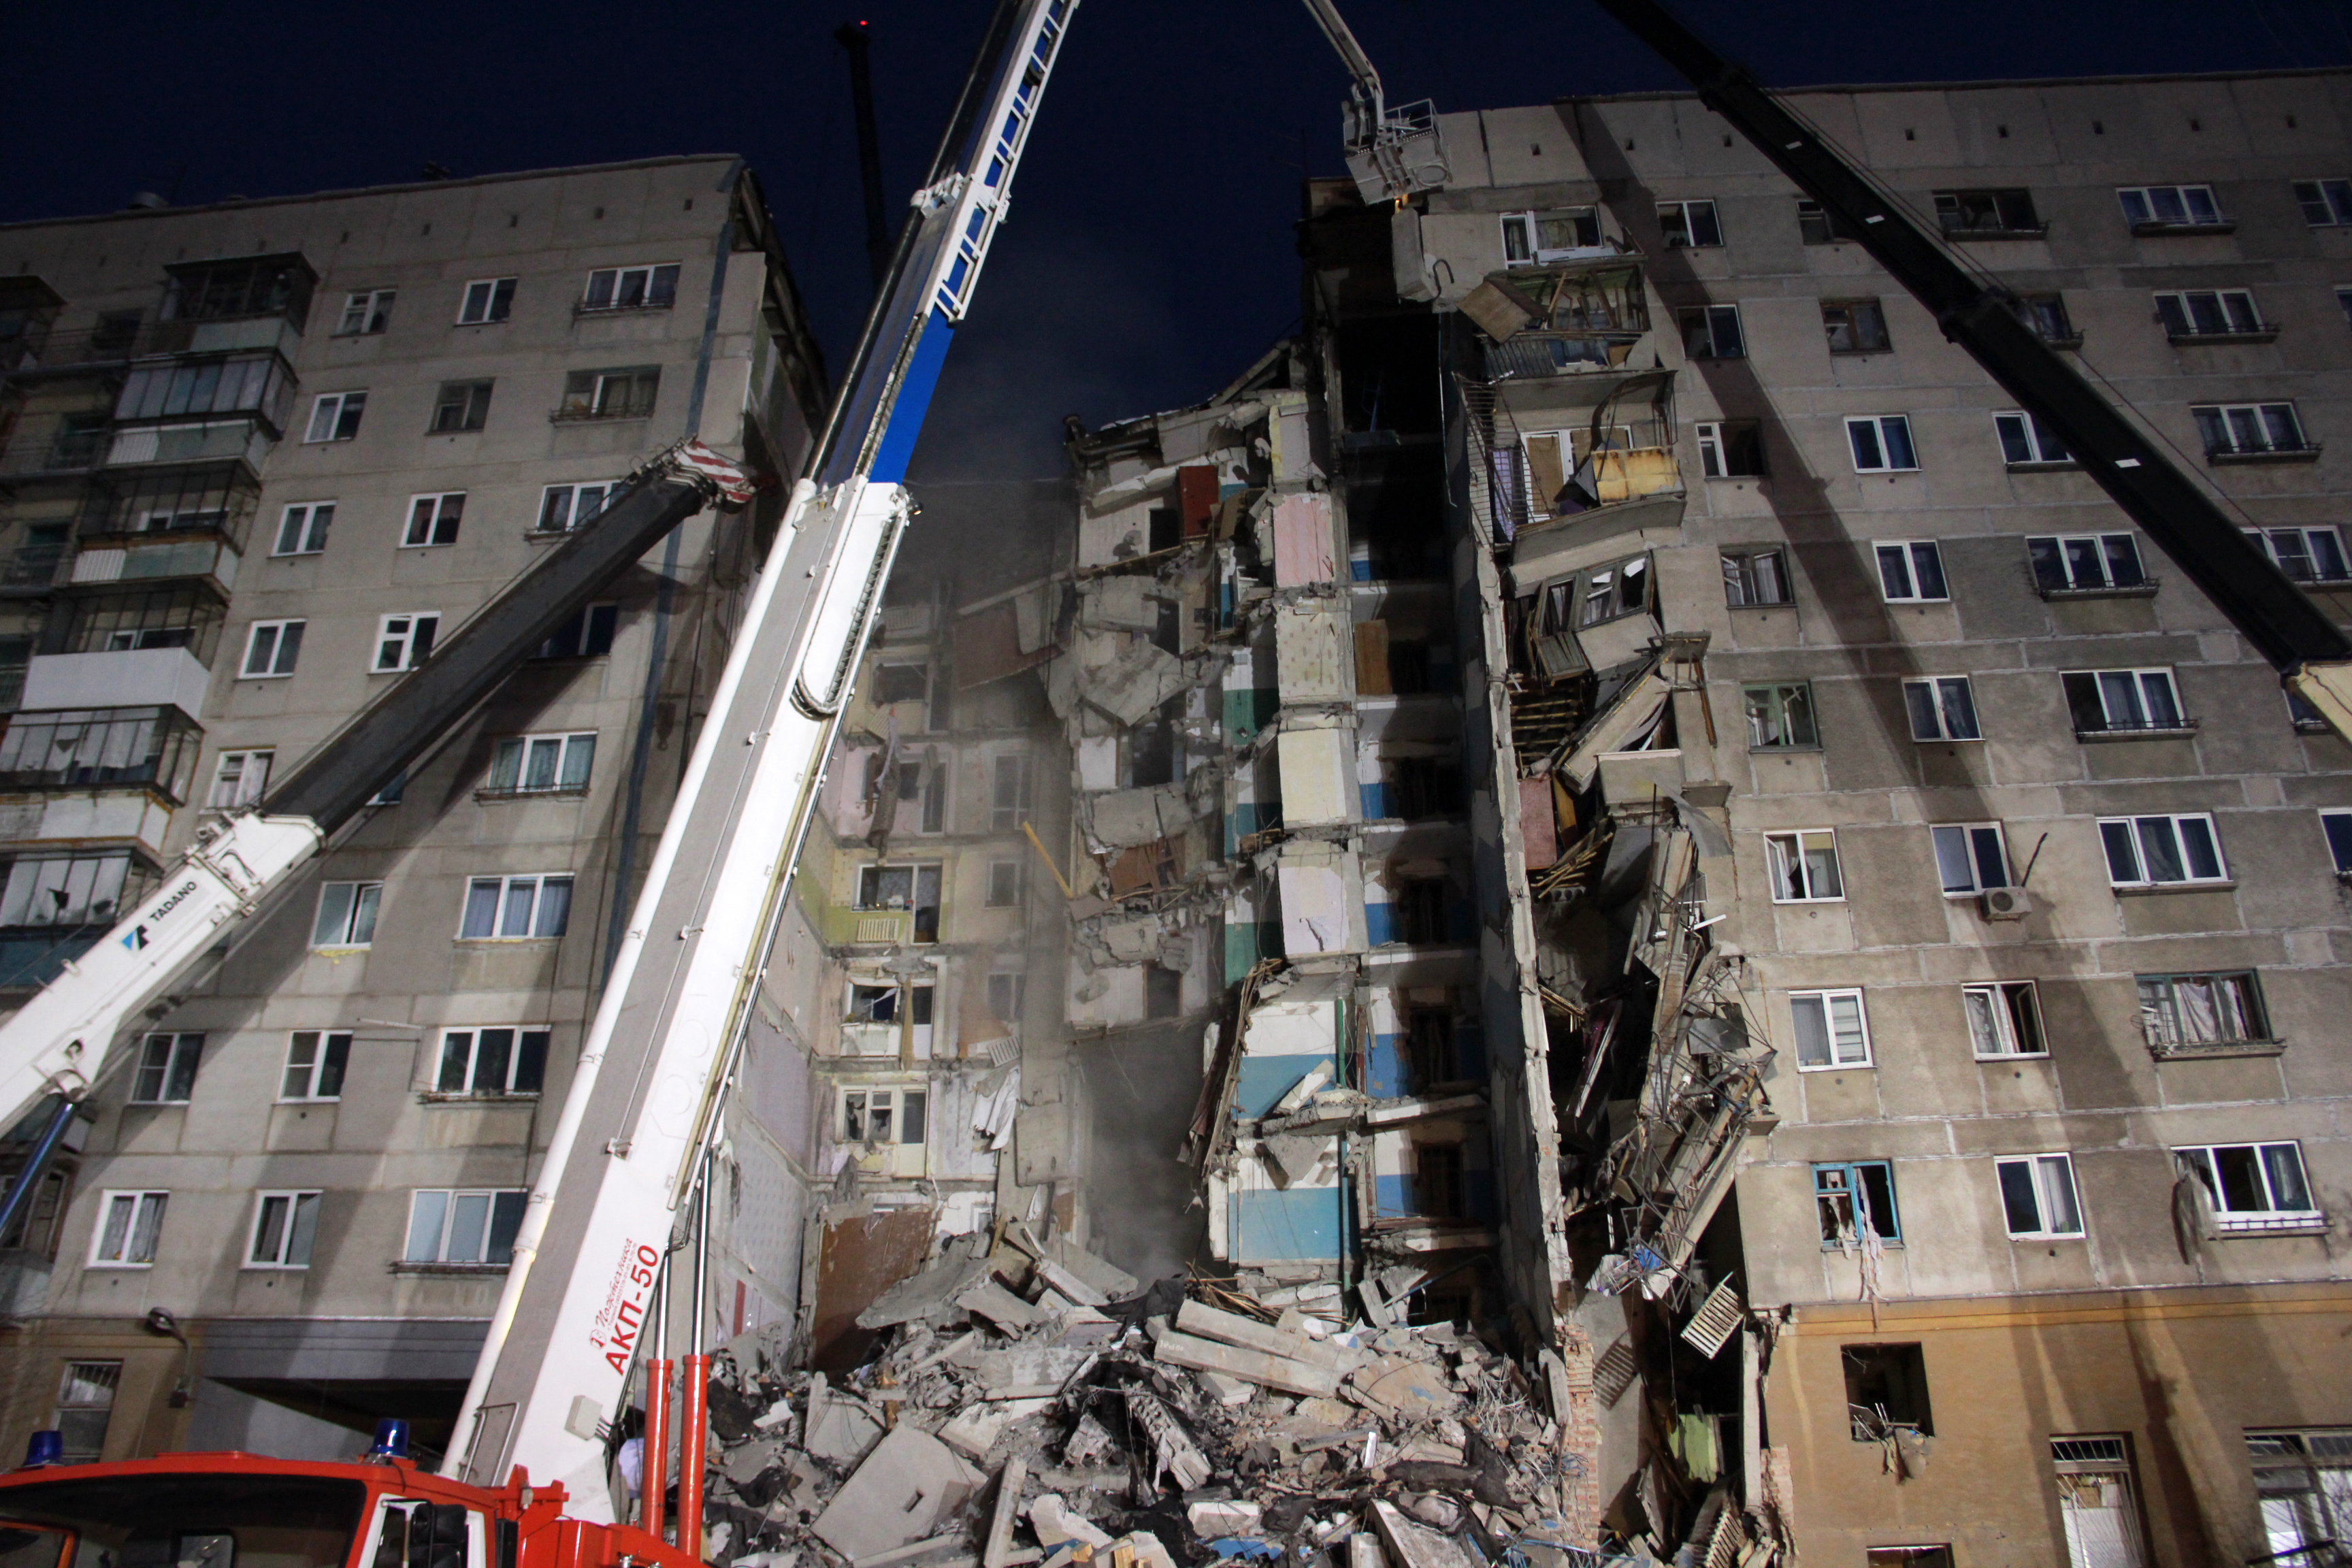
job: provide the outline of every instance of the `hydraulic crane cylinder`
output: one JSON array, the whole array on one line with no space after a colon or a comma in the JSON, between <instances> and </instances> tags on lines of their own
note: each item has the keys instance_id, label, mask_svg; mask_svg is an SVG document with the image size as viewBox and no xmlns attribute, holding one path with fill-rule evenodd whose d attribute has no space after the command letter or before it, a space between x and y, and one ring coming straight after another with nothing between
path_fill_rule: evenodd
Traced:
<instances>
[{"instance_id":1,"label":"hydraulic crane cylinder","mask_svg":"<svg viewBox=\"0 0 2352 1568\"><path fill-rule=\"evenodd\" d=\"M651 1335L651 1354L646 1363L646 1422L643 1435L644 1457L641 1471L640 1527L658 1540L662 1538L668 1473L668 1450L671 1436L671 1381L677 1367L667 1356L667 1340L669 1268L666 1261L655 1294Z\"/></svg>"}]
</instances>

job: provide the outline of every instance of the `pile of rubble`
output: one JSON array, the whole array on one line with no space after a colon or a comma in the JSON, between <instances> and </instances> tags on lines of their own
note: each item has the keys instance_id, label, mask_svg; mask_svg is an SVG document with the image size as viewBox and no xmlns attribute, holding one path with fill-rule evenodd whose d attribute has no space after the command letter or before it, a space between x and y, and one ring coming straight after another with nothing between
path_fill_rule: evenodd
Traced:
<instances>
[{"instance_id":1,"label":"pile of rubble","mask_svg":"<svg viewBox=\"0 0 2352 1568\"><path fill-rule=\"evenodd\" d=\"M1566 1406L1565 1374L1549 1355L1541 1390L1508 1358L1451 1324L1408 1326L1402 1320L1420 1268L1391 1269L1346 1291L1331 1281L1282 1284L1265 1277L1140 1283L1065 1237L1042 1243L1017 1223L1000 1235L954 1238L925 1269L886 1293L857 1321L883 1336L873 1360L840 1379L770 1365L757 1348L719 1357L709 1393L711 1444L703 1554L721 1568L1167 1568L1233 1559L1330 1558L1335 1568L1470 1568L1504 1562L1545 1568L1598 1560L1563 1542L1559 1432L1545 1408Z\"/></svg>"}]
</instances>

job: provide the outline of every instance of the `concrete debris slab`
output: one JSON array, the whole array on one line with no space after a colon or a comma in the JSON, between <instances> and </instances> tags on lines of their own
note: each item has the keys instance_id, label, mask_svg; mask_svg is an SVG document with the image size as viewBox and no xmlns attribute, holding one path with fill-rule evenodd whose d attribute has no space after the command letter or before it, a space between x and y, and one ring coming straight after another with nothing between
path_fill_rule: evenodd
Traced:
<instances>
[{"instance_id":1,"label":"concrete debris slab","mask_svg":"<svg viewBox=\"0 0 2352 1568\"><path fill-rule=\"evenodd\" d=\"M1005 1568L1005 1562L1012 1550L1012 1530L1016 1518L1027 1470L1026 1456L1016 1453L1006 1459L998 1478L993 1510L982 1555L982 1568Z\"/></svg>"},{"instance_id":2,"label":"concrete debris slab","mask_svg":"<svg viewBox=\"0 0 2352 1568\"><path fill-rule=\"evenodd\" d=\"M1220 1373L1288 1393L1328 1396L1338 1392L1340 1378L1335 1371L1282 1356L1221 1343L1172 1331L1162 1336L1154 1351L1159 1361L1192 1370Z\"/></svg>"},{"instance_id":3,"label":"concrete debris slab","mask_svg":"<svg viewBox=\"0 0 2352 1568\"><path fill-rule=\"evenodd\" d=\"M1074 1304L1094 1307L1105 1305L1110 1300L1109 1295L1079 1277L1058 1262L1046 1258L1038 1258L1034 1269L1042 1280Z\"/></svg>"},{"instance_id":4,"label":"concrete debris slab","mask_svg":"<svg viewBox=\"0 0 2352 1568\"><path fill-rule=\"evenodd\" d=\"M1476 1556L1445 1534L1407 1519L1394 1505L1376 1499L1370 1508L1382 1544L1400 1568L1481 1568Z\"/></svg>"},{"instance_id":5,"label":"concrete debris slab","mask_svg":"<svg viewBox=\"0 0 2352 1568\"><path fill-rule=\"evenodd\" d=\"M975 1316L982 1317L1009 1332L1018 1332L1046 1321L1046 1315L985 1276L965 1289L955 1299L954 1304Z\"/></svg>"},{"instance_id":6,"label":"concrete debris slab","mask_svg":"<svg viewBox=\"0 0 2352 1568\"><path fill-rule=\"evenodd\" d=\"M1116 848L1139 846L1182 834L1198 816L1187 787L1180 783L1119 791L1095 796L1090 803L1093 837L1105 847Z\"/></svg>"},{"instance_id":7,"label":"concrete debris slab","mask_svg":"<svg viewBox=\"0 0 2352 1568\"><path fill-rule=\"evenodd\" d=\"M1002 1397L1024 1397L1010 1391L1032 1388L1056 1390L1090 1358L1092 1352L1080 1348L1038 1344L1022 1344L1011 1348L979 1352L968 1358L970 1380L992 1395Z\"/></svg>"},{"instance_id":8,"label":"concrete debris slab","mask_svg":"<svg viewBox=\"0 0 2352 1568\"><path fill-rule=\"evenodd\" d=\"M1197 1381L1219 1404L1231 1406L1247 1404L1257 1393L1256 1386L1244 1380L1213 1372L1201 1372L1196 1374Z\"/></svg>"},{"instance_id":9,"label":"concrete debris slab","mask_svg":"<svg viewBox=\"0 0 2352 1568\"><path fill-rule=\"evenodd\" d=\"M891 1430L837 1492L814 1527L817 1537L853 1562L929 1537L936 1525L967 1500L972 1490L964 1464L940 1440L908 1426Z\"/></svg>"},{"instance_id":10,"label":"concrete debris slab","mask_svg":"<svg viewBox=\"0 0 2352 1568\"><path fill-rule=\"evenodd\" d=\"M1091 1410L1080 1418L1065 1444L1063 1459L1066 1465L1081 1466L1095 1463L1114 1450L1116 1446L1109 1431Z\"/></svg>"},{"instance_id":11,"label":"concrete debris slab","mask_svg":"<svg viewBox=\"0 0 2352 1568\"><path fill-rule=\"evenodd\" d=\"M1177 1331L1343 1373L1370 1359L1364 1353L1343 1344L1320 1342L1301 1332L1213 1308L1191 1300L1182 1303L1173 1323ZM1303 1391L1328 1394L1331 1389Z\"/></svg>"},{"instance_id":12,"label":"concrete debris slab","mask_svg":"<svg viewBox=\"0 0 2352 1568\"><path fill-rule=\"evenodd\" d=\"M1195 1532L1203 1538L1253 1534L1259 1529L1264 1510L1259 1504L1246 1500L1194 1501L1187 1510L1187 1518Z\"/></svg>"},{"instance_id":13,"label":"concrete debris slab","mask_svg":"<svg viewBox=\"0 0 2352 1568\"><path fill-rule=\"evenodd\" d=\"M1138 639L1124 649L1085 687L1084 699L1119 724L1132 727L1188 687L1188 678L1182 662L1150 642Z\"/></svg>"},{"instance_id":14,"label":"concrete debris slab","mask_svg":"<svg viewBox=\"0 0 2352 1568\"><path fill-rule=\"evenodd\" d=\"M1046 1258L1111 1300L1124 1300L1138 1294L1142 1287L1136 1278L1094 1252L1071 1241L1066 1236L1057 1236L1044 1249ZM1100 1305L1100 1302L1084 1301L1087 1305Z\"/></svg>"},{"instance_id":15,"label":"concrete debris slab","mask_svg":"<svg viewBox=\"0 0 2352 1568\"><path fill-rule=\"evenodd\" d=\"M1129 1417L1143 1430L1151 1446L1150 1475L1155 1485L1162 1476L1173 1479L1181 1490L1191 1491L1205 1485L1213 1472L1207 1459L1163 1403L1145 1390L1130 1387L1126 1394Z\"/></svg>"},{"instance_id":16,"label":"concrete debris slab","mask_svg":"<svg viewBox=\"0 0 2352 1568\"><path fill-rule=\"evenodd\" d=\"M1113 1537L1070 1507L1060 1495L1049 1492L1040 1496L1029 1505L1028 1517L1040 1545L1051 1549L1072 1542L1097 1550L1110 1546Z\"/></svg>"},{"instance_id":17,"label":"concrete debris slab","mask_svg":"<svg viewBox=\"0 0 2352 1568\"><path fill-rule=\"evenodd\" d=\"M859 1402L835 1394L824 1400L818 1415L804 1437L803 1447L816 1458L844 1468L859 1463L883 1437L883 1426Z\"/></svg>"},{"instance_id":18,"label":"concrete debris slab","mask_svg":"<svg viewBox=\"0 0 2352 1568\"><path fill-rule=\"evenodd\" d=\"M893 1286L856 1316L857 1326L873 1329L941 1316L951 1310L956 1296L989 1272L984 1237L968 1237L951 1240L940 1258L911 1277Z\"/></svg>"},{"instance_id":19,"label":"concrete debris slab","mask_svg":"<svg viewBox=\"0 0 2352 1568\"><path fill-rule=\"evenodd\" d=\"M1447 1415L1462 1407L1462 1397L1446 1384L1443 1372L1428 1363L1391 1362L1386 1371L1360 1370L1356 1375L1356 1384L1370 1399L1409 1418Z\"/></svg>"}]
</instances>

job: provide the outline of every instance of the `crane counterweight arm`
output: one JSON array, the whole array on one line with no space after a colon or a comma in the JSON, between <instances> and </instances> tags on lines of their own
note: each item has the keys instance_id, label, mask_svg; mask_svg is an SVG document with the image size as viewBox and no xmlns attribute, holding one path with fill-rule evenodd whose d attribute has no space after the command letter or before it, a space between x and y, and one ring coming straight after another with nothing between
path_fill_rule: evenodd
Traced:
<instances>
[{"instance_id":1,"label":"crane counterweight arm","mask_svg":"<svg viewBox=\"0 0 2352 1568\"><path fill-rule=\"evenodd\" d=\"M1600 0L1601 5L1692 82L1703 102L1729 121L1933 315L1948 339L1965 350L2021 406L2052 430L2082 468L2215 605L2255 649L2327 713L2338 732L2352 737L2352 679L2331 668L2352 658L2352 639L2279 570L2213 498L2020 317L2007 290L1968 271L1899 205L1892 202L1741 68L1725 60L1654 0ZM2342 700L2317 689L2332 684L2347 691Z\"/></svg>"}]
</instances>

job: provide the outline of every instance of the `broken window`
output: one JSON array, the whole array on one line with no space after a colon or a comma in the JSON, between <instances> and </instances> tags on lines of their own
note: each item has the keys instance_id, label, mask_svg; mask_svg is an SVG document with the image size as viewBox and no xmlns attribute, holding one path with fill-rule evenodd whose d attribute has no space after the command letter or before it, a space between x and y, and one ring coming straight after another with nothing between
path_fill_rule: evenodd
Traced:
<instances>
[{"instance_id":1,"label":"broken window","mask_svg":"<svg viewBox=\"0 0 2352 1568\"><path fill-rule=\"evenodd\" d=\"M1393 787L1391 808L1399 820L1414 821L1454 815L1462 809L1462 773L1458 763L1448 759L1426 757L1400 757L1388 763Z\"/></svg>"},{"instance_id":2,"label":"broken window","mask_svg":"<svg viewBox=\"0 0 2352 1568\"><path fill-rule=\"evenodd\" d=\"M1932 826L1931 835L1943 891L1948 895L1973 895L1989 889L2011 886L2001 827L1996 823Z\"/></svg>"},{"instance_id":3,"label":"broken window","mask_svg":"<svg viewBox=\"0 0 2352 1568\"><path fill-rule=\"evenodd\" d=\"M2040 1016L2036 986L2030 981L1964 985L1960 990L1975 1057L1985 1058L2048 1055Z\"/></svg>"},{"instance_id":4,"label":"broken window","mask_svg":"<svg viewBox=\"0 0 2352 1568\"><path fill-rule=\"evenodd\" d=\"M494 384L490 380L450 381L440 384L428 433L474 432L485 427Z\"/></svg>"},{"instance_id":5,"label":"broken window","mask_svg":"<svg viewBox=\"0 0 2352 1568\"><path fill-rule=\"evenodd\" d=\"M1906 415L1885 415L1850 417L1845 422L1854 469L1858 472L1916 471L1919 467Z\"/></svg>"},{"instance_id":6,"label":"broken window","mask_svg":"<svg viewBox=\"0 0 2352 1568\"><path fill-rule=\"evenodd\" d=\"M1765 841L1773 902L1842 901L1844 896L1833 830L1806 830L1766 836Z\"/></svg>"},{"instance_id":7,"label":"broken window","mask_svg":"<svg viewBox=\"0 0 2352 1568\"><path fill-rule=\"evenodd\" d=\"M2323 811L2319 814L2323 831L2327 842L2333 865L2340 878L2352 873L2352 811Z\"/></svg>"},{"instance_id":8,"label":"broken window","mask_svg":"<svg viewBox=\"0 0 2352 1568\"><path fill-rule=\"evenodd\" d=\"M589 605L567 618L530 657L541 659L559 659L602 657L610 653L617 626L617 605L609 603Z\"/></svg>"},{"instance_id":9,"label":"broken window","mask_svg":"<svg viewBox=\"0 0 2352 1568\"><path fill-rule=\"evenodd\" d=\"M2286 1142L2182 1147L2173 1151L2179 1170L2198 1182L2222 1233L2251 1232L2325 1224L2306 1178L2297 1142Z\"/></svg>"},{"instance_id":10,"label":"broken window","mask_svg":"<svg viewBox=\"0 0 2352 1568\"><path fill-rule=\"evenodd\" d=\"M1581 571L1570 577L1546 584L1542 591L1540 631L1547 634L1588 627L1648 610L1649 558L1645 555Z\"/></svg>"},{"instance_id":11,"label":"broken window","mask_svg":"<svg viewBox=\"0 0 2352 1568\"><path fill-rule=\"evenodd\" d=\"M2210 458L2314 451L2305 438L2295 406L2291 402L2244 405L2193 405L2189 411L2196 422L2206 454Z\"/></svg>"},{"instance_id":12,"label":"broken window","mask_svg":"<svg viewBox=\"0 0 2352 1568\"><path fill-rule=\"evenodd\" d=\"M2084 535L2027 537L2026 543L2038 587L2044 593L2082 592L2139 586L2147 582L2135 539L2129 532Z\"/></svg>"},{"instance_id":13,"label":"broken window","mask_svg":"<svg viewBox=\"0 0 2352 1568\"><path fill-rule=\"evenodd\" d=\"M1450 1010L1422 1008L1410 1011L1406 1016L1405 1048L1412 1091L1425 1094L1439 1085L1458 1081L1463 1078L1457 1046L1455 1019Z\"/></svg>"},{"instance_id":14,"label":"broken window","mask_svg":"<svg viewBox=\"0 0 2352 1568\"><path fill-rule=\"evenodd\" d=\"M1025 974L1018 972L994 972L987 976L988 1008L991 1016L1006 1024L1017 1023L1021 1017L1025 990Z\"/></svg>"},{"instance_id":15,"label":"broken window","mask_svg":"<svg viewBox=\"0 0 2352 1568\"><path fill-rule=\"evenodd\" d=\"M2136 233L2189 227L2214 227L2225 223L2210 184L2118 187L2117 194L2125 216Z\"/></svg>"},{"instance_id":16,"label":"broken window","mask_svg":"<svg viewBox=\"0 0 2352 1568\"><path fill-rule=\"evenodd\" d=\"M2179 731L2190 727L2183 713L2170 669L2154 668L2065 672L2061 678L2077 736L2120 732Z\"/></svg>"},{"instance_id":17,"label":"broken window","mask_svg":"<svg viewBox=\"0 0 2352 1568\"><path fill-rule=\"evenodd\" d=\"M934 763L922 774L920 793L921 806L918 831L928 836L945 832L949 777L949 771L943 763Z\"/></svg>"},{"instance_id":18,"label":"broken window","mask_svg":"<svg viewBox=\"0 0 2352 1568\"><path fill-rule=\"evenodd\" d=\"M1745 343L1738 307L1730 303L1685 309L1676 311L1686 355L1694 360L1745 358Z\"/></svg>"},{"instance_id":19,"label":"broken window","mask_svg":"<svg viewBox=\"0 0 2352 1568\"><path fill-rule=\"evenodd\" d=\"M1460 1143L1414 1142L1415 1175L1412 1212L1425 1217L1456 1219L1467 1217L1464 1150Z\"/></svg>"},{"instance_id":20,"label":"broken window","mask_svg":"<svg viewBox=\"0 0 2352 1568\"><path fill-rule=\"evenodd\" d=\"M1512 267L1534 265L1566 258L1579 251L1600 247L1601 240L1596 208L1586 206L1538 212L1505 213L1500 219L1506 262Z\"/></svg>"},{"instance_id":21,"label":"broken window","mask_svg":"<svg viewBox=\"0 0 2352 1568\"><path fill-rule=\"evenodd\" d=\"M1903 691L1914 741L1959 740L1972 741L1981 739L1969 677L1938 677L1903 682Z\"/></svg>"},{"instance_id":22,"label":"broken window","mask_svg":"<svg viewBox=\"0 0 2352 1568\"><path fill-rule=\"evenodd\" d=\"M2352 1539L2352 1427L2251 1431L2245 1434L2264 1538L2273 1563L2318 1563L2341 1542Z\"/></svg>"},{"instance_id":23,"label":"broken window","mask_svg":"<svg viewBox=\"0 0 2352 1568\"><path fill-rule=\"evenodd\" d=\"M2137 979L2143 1029L2152 1047L2161 1051L2268 1041L2270 1033L2256 974L2252 970L2237 972L2140 975Z\"/></svg>"},{"instance_id":24,"label":"broken window","mask_svg":"<svg viewBox=\"0 0 2352 1568\"><path fill-rule=\"evenodd\" d=\"M1696 424L1703 475L1707 478L1764 477L1767 473L1760 427L1756 421L1720 421Z\"/></svg>"},{"instance_id":25,"label":"broken window","mask_svg":"<svg viewBox=\"0 0 2352 1568\"><path fill-rule=\"evenodd\" d=\"M1862 1236L1864 1224L1884 1242L1901 1241L1891 1163L1886 1160L1815 1163L1812 1168L1823 1248L1852 1247Z\"/></svg>"},{"instance_id":26,"label":"broken window","mask_svg":"<svg viewBox=\"0 0 2352 1568\"><path fill-rule=\"evenodd\" d=\"M1979 237L2035 236L2043 232L2029 191L2019 188L1941 190L1933 194L1934 210L1945 235L1956 237Z\"/></svg>"},{"instance_id":27,"label":"broken window","mask_svg":"<svg viewBox=\"0 0 2352 1568\"><path fill-rule=\"evenodd\" d=\"M1799 682L1744 686L1743 705L1747 715L1750 750L1817 750L1820 743L1814 719L1810 683Z\"/></svg>"},{"instance_id":28,"label":"broken window","mask_svg":"<svg viewBox=\"0 0 2352 1568\"><path fill-rule=\"evenodd\" d=\"M930 689L930 668L927 663L878 662L875 674L872 700L876 706L890 706L900 702L926 700Z\"/></svg>"},{"instance_id":29,"label":"broken window","mask_svg":"<svg viewBox=\"0 0 2352 1568\"><path fill-rule=\"evenodd\" d=\"M2158 318L2171 339L2258 334L2268 330L2248 289L2221 289L2156 293L2155 298Z\"/></svg>"},{"instance_id":30,"label":"broken window","mask_svg":"<svg viewBox=\"0 0 2352 1568\"><path fill-rule=\"evenodd\" d=\"M837 1141L849 1143L919 1145L926 1141L928 1092L922 1089L846 1089L842 1092L836 1135Z\"/></svg>"},{"instance_id":31,"label":"broken window","mask_svg":"<svg viewBox=\"0 0 2352 1568\"><path fill-rule=\"evenodd\" d=\"M1395 889L1396 941L1412 945L1439 945L1446 942L1448 934L1446 884L1443 878L1417 878L1403 880Z\"/></svg>"},{"instance_id":32,"label":"broken window","mask_svg":"<svg viewBox=\"0 0 2352 1568\"><path fill-rule=\"evenodd\" d=\"M1822 301L1821 309L1829 351L1833 353L1845 354L1885 351L1891 346L1880 301L1874 298Z\"/></svg>"},{"instance_id":33,"label":"broken window","mask_svg":"<svg viewBox=\"0 0 2352 1568\"><path fill-rule=\"evenodd\" d=\"M2127 1442L2122 1436L2056 1437L2050 1442L2070 1568L2143 1568L2147 1560L2141 1535Z\"/></svg>"},{"instance_id":34,"label":"broken window","mask_svg":"<svg viewBox=\"0 0 2352 1568\"><path fill-rule=\"evenodd\" d=\"M2283 574L2294 581L2336 583L2352 580L2352 571L2339 529L2331 526L2252 529L2245 531Z\"/></svg>"},{"instance_id":35,"label":"broken window","mask_svg":"<svg viewBox=\"0 0 2352 1568\"><path fill-rule=\"evenodd\" d=\"M1667 248L1719 247L1724 243L1715 204L1711 199L1659 203L1655 210Z\"/></svg>"},{"instance_id":36,"label":"broken window","mask_svg":"<svg viewBox=\"0 0 2352 1568\"><path fill-rule=\"evenodd\" d=\"M991 908L1016 908L1022 900L1024 862L1017 858L990 859L987 864L985 906Z\"/></svg>"},{"instance_id":37,"label":"broken window","mask_svg":"<svg viewBox=\"0 0 2352 1568\"><path fill-rule=\"evenodd\" d=\"M1955 1568L1950 1547L1947 1544L1908 1544L1894 1546L1873 1546L1865 1549L1865 1568Z\"/></svg>"},{"instance_id":38,"label":"broken window","mask_svg":"<svg viewBox=\"0 0 2352 1568\"><path fill-rule=\"evenodd\" d=\"M1858 989L1791 993L1790 998L1792 1020L1798 1045L1798 1058L1801 1068L1859 1068L1871 1066L1870 1046L1862 992Z\"/></svg>"},{"instance_id":39,"label":"broken window","mask_svg":"<svg viewBox=\"0 0 2352 1568\"><path fill-rule=\"evenodd\" d=\"M2021 411L2006 411L1994 414L1997 436L2001 447L2005 463L2011 466L2068 463L2074 458L2056 434L2038 416Z\"/></svg>"},{"instance_id":40,"label":"broken window","mask_svg":"<svg viewBox=\"0 0 2352 1568\"><path fill-rule=\"evenodd\" d=\"M1784 552L1777 547L1723 550L1720 557L1728 606L1789 605L1794 600Z\"/></svg>"},{"instance_id":41,"label":"broken window","mask_svg":"<svg viewBox=\"0 0 2352 1568\"><path fill-rule=\"evenodd\" d=\"M1179 1017L1182 1012L1182 976L1181 972L1157 964L1150 964L1145 969L1146 1016L1150 1019Z\"/></svg>"},{"instance_id":42,"label":"broken window","mask_svg":"<svg viewBox=\"0 0 2352 1568\"><path fill-rule=\"evenodd\" d=\"M1916 1343L1855 1344L1841 1347L1848 1405L1853 1417L1853 1436L1856 1441L1881 1441L1889 1427L1904 1427L1925 1436L1934 1435L1922 1346Z\"/></svg>"},{"instance_id":43,"label":"broken window","mask_svg":"<svg viewBox=\"0 0 2352 1568\"><path fill-rule=\"evenodd\" d=\"M2061 1152L1997 1160L1995 1163L2009 1236L2013 1238L2077 1237L2084 1234L2070 1155Z\"/></svg>"},{"instance_id":44,"label":"broken window","mask_svg":"<svg viewBox=\"0 0 2352 1568\"><path fill-rule=\"evenodd\" d=\"M2073 327L2062 295L2055 293L2037 293L2016 296L2010 301L2011 310L2047 342L2053 344L2074 344L2080 342L2080 335Z\"/></svg>"},{"instance_id":45,"label":"broken window","mask_svg":"<svg viewBox=\"0 0 2352 1568\"><path fill-rule=\"evenodd\" d=\"M1818 201L1807 198L1798 198L1796 206L1802 244L1811 246L1854 240L1858 237L1840 218L1825 210Z\"/></svg>"}]
</instances>

